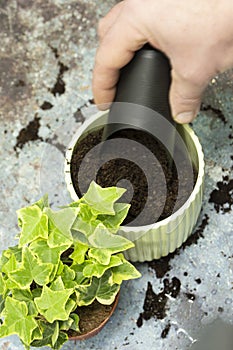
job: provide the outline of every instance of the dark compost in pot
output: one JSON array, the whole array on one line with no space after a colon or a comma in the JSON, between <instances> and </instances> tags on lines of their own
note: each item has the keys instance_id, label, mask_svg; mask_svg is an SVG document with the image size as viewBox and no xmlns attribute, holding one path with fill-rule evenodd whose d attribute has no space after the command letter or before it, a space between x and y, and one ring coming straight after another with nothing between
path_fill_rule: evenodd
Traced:
<instances>
[{"instance_id":1,"label":"dark compost in pot","mask_svg":"<svg viewBox=\"0 0 233 350\"><path fill-rule=\"evenodd\" d=\"M91 180L95 180L101 187L120 186L128 189L121 199L122 202L130 202L131 207L127 217L124 222L124 225L130 224L142 211L147 202L147 210L143 212L137 225L147 225L166 218L183 205L189 197L197 179L197 170L193 167L193 175L190 177L190 169L187 163L186 157L180 151L179 158L179 165L182 170L182 181L178 181L176 165L170 166L170 159L165 147L153 136L145 131L129 129L120 130L114 137L132 140L138 142L151 151L155 159L160 165L156 168L156 161L153 167L153 172L148 171L145 175L138 165L127 159L127 154L129 160L132 153L132 149L124 149L124 153L121 158L114 158L102 165L98 170L96 179L91 179L92 170L95 165L99 163L99 157L98 152L90 152L90 156L86 154L102 141L103 128L87 132L77 143L74 148L71 160L71 176L73 185L76 192L79 197L83 195L80 190L79 179L79 172L81 164L85 172L85 180L82 176L82 187L87 189ZM165 176L167 193L164 201L164 190L161 184L161 167ZM152 181L153 187L153 191L148 194L148 178ZM142 159L145 157L143 153L137 155ZM179 189L179 198L178 194Z\"/></svg>"},{"instance_id":2,"label":"dark compost in pot","mask_svg":"<svg viewBox=\"0 0 233 350\"><path fill-rule=\"evenodd\" d=\"M108 321L114 312L117 306L119 298L119 292L114 301L111 305L105 305L101 304L96 300L91 304L87 306L78 307L77 312L80 318L79 325L80 333L70 330L68 331L68 335L70 340L82 340L87 339L94 336L99 333L104 326Z\"/></svg>"}]
</instances>

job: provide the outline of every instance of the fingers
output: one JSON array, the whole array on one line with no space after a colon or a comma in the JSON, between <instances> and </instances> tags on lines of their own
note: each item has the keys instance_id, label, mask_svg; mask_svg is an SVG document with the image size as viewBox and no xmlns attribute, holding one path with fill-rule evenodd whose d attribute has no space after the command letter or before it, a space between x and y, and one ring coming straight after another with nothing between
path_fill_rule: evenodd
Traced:
<instances>
[{"instance_id":1,"label":"fingers","mask_svg":"<svg viewBox=\"0 0 233 350\"><path fill-rule=\"evenodd\" d=\"M93 93L96 105L105 105L111 103L115 97L116 86L119 76L119 70L127 64L133 57L135 52L143 46L147 41L145 37L135 25L135 21L130 20L129 16L126 16L127 11L123 11L118 17L111 27L104 36L97 51L93 75ZM109 26L107 24L104 30Z\"/></svg>"},{"instance_id":2,"label":"fingers","mask_svg":"<svg viewBox=\"0 0 233 350\"><path fill-rule=\"evenodd\" d=\"M98 27L98 33L100 41L101 41L113 24L117 19L121 11L124 4L124 2L122 1L116 5L110 10L106 16L101 19L100 19Z\"/></svg>"},{"instance_id":3,"label":"fingers","mask_svg":"<svg viewBox=\"0 0 233 350\"><path fill-rule=\"evenodd\" d=\"M173 70L172 73L172 81L170 91L170 102L173 118L174 116L175 121L182 124L191 122L196 116L200 108L202 94L208 83L208 79L205 77L199 81L194 81L183 78L179 75Z\"/></svg>"}]
</instances>

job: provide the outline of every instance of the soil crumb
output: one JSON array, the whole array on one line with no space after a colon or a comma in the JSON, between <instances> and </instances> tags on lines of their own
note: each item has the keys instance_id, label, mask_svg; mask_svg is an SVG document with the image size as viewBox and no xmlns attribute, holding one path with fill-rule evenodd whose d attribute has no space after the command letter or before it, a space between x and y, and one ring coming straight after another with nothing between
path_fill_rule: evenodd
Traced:
<instances>
[{"instance_id":1,"label":"soil crumb","mask_svg":"<svg viewBox=\"0 0 233 350\"><path fill-rule=\"evenodd\" d=\"M200 110L203 111L211 111L215 114L218 119L220 119L225 125L227 122L227 120L223 113L220 109L215 108L210 105L206 105L202 103Z\"/></svg>"},{"instance_id":2,"label":"soil crumb","mask_svg":"<svg viewBox=\"0 0 233 350\"><path fill-rule=\"evenodd\" d=\"M39 129L40 125L40 118L36 115L34 119L24 128L20 131L18 136L17 137L17 141L15 146L14 149L17 150L17 148L18 148L22 149L25 144L30 141L41 140L41 139L38 134Z\"/></svg>"},{"instance_id":3,"label":"soil crumb","mask_svg":"<svg viewBox=\"0 0 233 350\"><path fill-rule=\"evenodd\" d=\"M39 107L43 110L48 110L52 108L53 108L53 106L50 102L46 101L44 101L42 105Z\"/></svg>"},{"instance_id":4,"label":"soil crumb","mask_svg":"<svg viewBox=\"0 0 233 350\"><path fill-rule=\"evenodd\" d=\"M184 293L184 294L189 300L194 301L196 298L195 294L187 292L188 293Z\"/></svg>"},{"instance_id":5,"label":"soil crumb","mask_svg":"<svg viewBox=\"0 0 233 350\"><path fill-rule=\"evenodd\" d=\"M224 175L223 180L224 181L218 182L217 183L217 189L215 189L211 192L209 200L210 203L214 203L214 207L218 214L220 212L225 213L230 212L233 204L233 179L229 179L229 177Z\"/></svg>"},{"instance_id":6,"label":"soil crumb","mask_svg":"<svg viewBox=\"0 0 233 350\"><path fill-rule=\"evenodd\" d=\"M165 339L167 336L170 330L171 326L171 325L169 322L164 329L161 334L161 338Z\"/></svg>"},{"instance_id":7,"label":"soil crumb","mask_svg":"<svg viewBox=\"0 0 233 350\"><path fill-rule=\"evenodd\" d=\"M168 299L168 295L174 298L176 298L180 292L181 284L180 279L173 277L171 282L167 279L163 280L164 286L163 291L157 294L153 291L152 285L149 281L148 284L144 302L143 309L145 311L141 312L137 321L137 327L141 327L143 323L143 320L148 320L154 317L158 319L164 319L166 315L166 306Z\"/></svg>"}]
</instances>

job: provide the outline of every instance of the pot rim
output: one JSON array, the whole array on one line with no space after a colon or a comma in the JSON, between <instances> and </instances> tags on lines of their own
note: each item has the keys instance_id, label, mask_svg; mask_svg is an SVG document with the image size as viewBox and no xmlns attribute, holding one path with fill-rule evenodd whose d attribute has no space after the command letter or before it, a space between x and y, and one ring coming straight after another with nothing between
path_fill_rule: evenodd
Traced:
<instances>
[{"instance_id":1,"label":"pot rim","mask_svg":"<svg viewBox=\"0 0 233 350\"><path fill-rule=\"evenodd\" d=\"M113 305L111 312L109 314L97 327L86 333L82 333L77 335L78 336L73 336L69 337L69 340L83 340L88 339L98 334L109 320L113 314L114 313L119 301L119 298L120 292L118 292L113 303L110 305Z\"/></svg>"},{"instance_id":2,"label":"pot rim","mask_svg":"<svg viewBox=\"0 0 233 350\"><path fill-rule=\"evenodd\" d=\"M197 179L192 192L189 197L183 205L176 211L172 214L166 218L153 224L137 226L121 226L120 230L124 232L128 232L132 231L139 232L143 229L144 230L156 229L156 228L167 225L170 222L174 220L179 216L181 216L189 208L191 204L194 200L199 192L203 182L204 178L204 155L203 150L198 138L195 133L192 129L188 124L183 124L182 126L191 138L195 146L197 152L198 160L198 172ZM108 109L107 111L101 111L88 118L79 128L73 137L67 149L65 157L65 168L64 166L65 174L65 179L67 186L69 192L73 200L78 200L79 198L76 193L72 184L70 169L71 157L72 157L73 149L76 145L77 141L86 129L96 120L102 116L108 113Z\"/></svg>"}]
</instances>

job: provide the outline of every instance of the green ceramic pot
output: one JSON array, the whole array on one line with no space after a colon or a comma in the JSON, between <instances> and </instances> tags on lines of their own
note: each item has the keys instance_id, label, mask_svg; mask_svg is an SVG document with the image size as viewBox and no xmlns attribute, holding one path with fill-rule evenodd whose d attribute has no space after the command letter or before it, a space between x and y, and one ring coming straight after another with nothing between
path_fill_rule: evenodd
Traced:
<instances>
[{"instance_id":1,"label":"green ceramic pot","mask_svg":"<svg viewBox=\"0 0 233 350\"><path fill-rule=\"evenodd\" d=\"M130 226L122 226L119 232L119 234L134 242L135 247L129 250L125 254L126 258L132 262L141 261L150 261L165 256L174 251L184 243L191 234L199 216L202 204L204 181L204 157L201 145L193 130L187 125L178 125L178 131L185 143L192 161L197 171L197 179L192 192L184 204L174 213L165 219L150 225L134 227ZM93 129L103 126L107 120L107 112L99 112L88 119L84 123L78 130L75 136L71 142L66 153L65 168L65 178L68 190L73 200L77 200L78 198L73 186L70 171L70 163L74 146L77 144L81 136Z\"/></svg>"}]
</instances>

